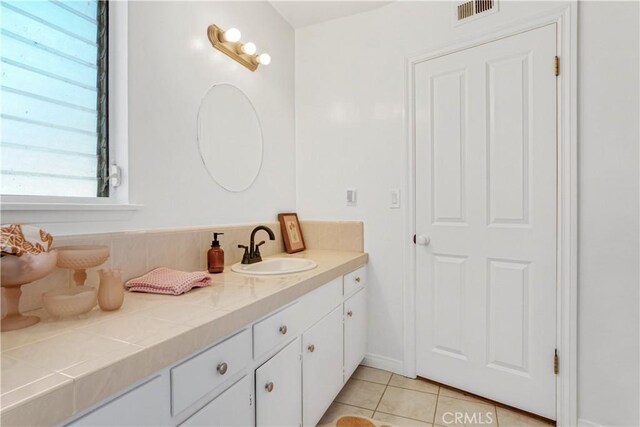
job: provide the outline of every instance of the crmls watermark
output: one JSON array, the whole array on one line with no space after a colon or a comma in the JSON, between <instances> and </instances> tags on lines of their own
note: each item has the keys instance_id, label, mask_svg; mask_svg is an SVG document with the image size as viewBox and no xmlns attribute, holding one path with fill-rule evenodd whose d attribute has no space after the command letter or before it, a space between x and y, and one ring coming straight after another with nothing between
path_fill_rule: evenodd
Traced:
<instances>
[{"instance_id":1,"label":"crmls watermark","mask_svg":"<svg viewBox=\"0 0 640 427\"><path fill-rule=\"evenodd\" d=\"M445 412L442 416L442 421L448 425L452 424L473 425L490 425L494 423L493 416L493 412L475 412L471 413L463 412Z\"/></svg>"}]
</instances>

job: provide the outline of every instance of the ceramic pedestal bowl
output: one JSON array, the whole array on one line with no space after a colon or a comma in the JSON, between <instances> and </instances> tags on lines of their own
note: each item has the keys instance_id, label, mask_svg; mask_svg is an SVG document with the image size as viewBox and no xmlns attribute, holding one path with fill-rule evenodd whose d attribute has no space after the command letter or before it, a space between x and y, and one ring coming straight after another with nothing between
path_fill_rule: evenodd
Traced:
<instances>
[{"instance_id":1,"label":"ceramic pedestal bowl","mask_svg":"<svg viewBox=\"0 0 640 427\"><path fill-rule=\"evenodd\" d=\"M54 290L43 294L43 305L47 312L56 318L72 317L82 315L90 311L97 304L97 290L89 286L73 286L75 287Z\"/></svg>"},{"instance_id":2,"label":"ceramic pedestal bowl","mask_svg":"<svg viewBox=\"0 0 640 427\"><path fill-rule=\"evenodd\" d=\"M19 257L12 255L7 255L1 258L0 263L0 286L4 288L7 310L7 314L2 320L0 326L1 331L9 331L24 328L30 326L39 322L41 320L36 316L23 316L19 311L19 301L22 293L20 287L42 278L46 276L55 268L58 254L56 250L53 250L35 255L26 253Z\"/></svg>"},{"instance_id":3,"label":"ceramic pedestal bowl","mask_svg":"<svg viewBox=\"0 0 640 427\"><path fill-rule=\"evenodd\" d=\"M74 281L77 286L83 286L87 278L86 269L98 266L105 262L109 258L110 252L109 247L104 245L80 245L76 246L65 246L56 248L59 254L58 256L57 267L75 270L73 277Z\"/></svg>"}]
</instances>

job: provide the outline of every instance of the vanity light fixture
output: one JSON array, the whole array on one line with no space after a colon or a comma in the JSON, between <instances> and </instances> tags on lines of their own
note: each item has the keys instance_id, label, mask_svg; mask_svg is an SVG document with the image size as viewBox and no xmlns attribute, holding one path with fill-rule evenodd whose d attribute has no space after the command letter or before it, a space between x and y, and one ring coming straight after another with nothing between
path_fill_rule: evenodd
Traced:
<instances>
[{"instance_id":1,"label":"vanity light fixture","mask_svg":"<svg viewBox=\"0 0 640 427\"><path fill-rule=\"evenodd\" d=\"M225 54L250 70L255 71L259 65L268 65L271 61L271 57L266 53L256 54L257 50L256 45L250 42L245 43L241 43L241 32L235 28L231 28L226 31L214 25L209 25L207 33L210 41L213 47Z\"/></svg>"}]
</instances>

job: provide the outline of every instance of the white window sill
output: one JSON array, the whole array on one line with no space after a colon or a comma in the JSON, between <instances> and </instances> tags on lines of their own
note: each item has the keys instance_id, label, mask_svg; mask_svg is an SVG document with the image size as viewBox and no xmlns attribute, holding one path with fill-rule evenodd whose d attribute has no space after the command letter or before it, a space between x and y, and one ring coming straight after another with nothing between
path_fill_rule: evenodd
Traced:
<instances>
[{"instance_id":1,"label":"white window sill","mask_svg":"<svg viewBox=\"0 0 640 427\"><path fill-rule=\"evenodd\" d=\"M68 212L101 211L133 211L141 209L144 205L134 204L118 204L96 203L54 203L32 202L4 202L0 204L1 211L18 211L25 212L36 211L40 212L47 211L64 211Z\"/></svg>"},{"instance_id":2,"label":"white window sill","mask_svg":"<svg viewBox=\"0 0 640 427\"><path fill-rule=\"evenodd\" d=\"M135 212L142 209L145 205L134 204L92 203L27 202L1 202L0 207L1 215L3 224L13 223L24 224L41 224L83 223L87 222L94 223L105 222L110 223L130 220Z\"/></svg>"}]
</instances>

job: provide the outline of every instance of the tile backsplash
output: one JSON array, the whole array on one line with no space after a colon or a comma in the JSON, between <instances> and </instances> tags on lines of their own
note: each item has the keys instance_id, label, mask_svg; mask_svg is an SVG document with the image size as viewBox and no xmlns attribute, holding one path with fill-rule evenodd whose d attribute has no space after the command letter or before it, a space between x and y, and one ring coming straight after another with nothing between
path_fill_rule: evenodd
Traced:
<instances>
[{"instance_id":1,"label":"tile backsplash","mask_svg":"<svg viewBox=\"0 0 640 427\"><path fill-rule=\"evenodd\" d=\"M161 266L184 271L201 271L207 268L206 254L211 244L213 231L224 233L219 239L225 254L225 265L231 265L242 260L243 250L238 248L238 244L248 245L251 231L259 224L242 224L192 228L63 236L54 237L54 247L73 245L105 245L111 248L111 256L102 266L87 270L87 285L97 287L99 283L98 270L102 268L116 268L122 270L124 280L128 280ZM311 249L326 249L362 252L364 248L363 237L363 223L358 221L300 221L306 248ZM50 290L68 286L72 283L72 271L56 268L49 276L22 287L21 311L27 311L42 307L41 294ZM275 222L262 223L271 228L276 236L276 241L269 241L265 232L259 232L256 236L256 241L268 240L261 248L262 255L267 256L285 252L279 223ZM2 303L2 316L5 312L4 297Z\"/></svg>"}]
</instances>

